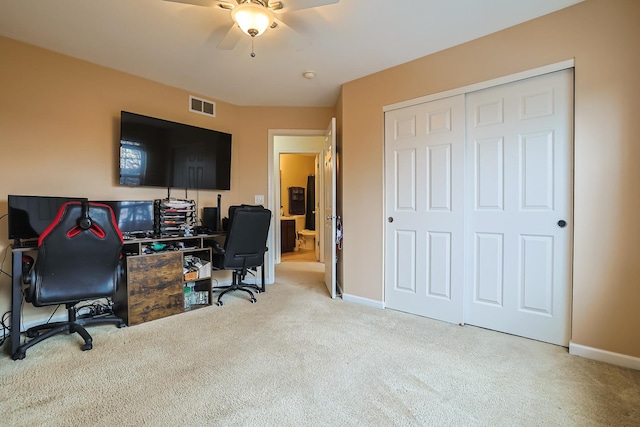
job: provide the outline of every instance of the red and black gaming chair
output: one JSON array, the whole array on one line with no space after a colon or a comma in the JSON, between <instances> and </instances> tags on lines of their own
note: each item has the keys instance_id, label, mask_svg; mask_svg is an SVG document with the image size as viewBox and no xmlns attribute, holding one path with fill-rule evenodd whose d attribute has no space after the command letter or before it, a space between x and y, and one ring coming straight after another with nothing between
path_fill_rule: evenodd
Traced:
<instances>
[{"instance_id":1,"label":"red and black gaming chair","mask_svg":"<svg viewBox=\"0 0 640 427\"><path fill-rule=\"evenodd\" d=\"M92 349L92 338L83 326L96 323L116 323L118 327L125 326L123 320L111 314L82 318L77 318L75 305L82 301L94 300L114 296L117 287L119 272L119 262L123 245L123 239L112 210L108 205L84 201L71 201L61 206L55 219L39 238L38 247L38 256L32 269L23 268L23 281L30 286L26 290L25 300L38 307L65 304L68 312L68 321L47 323L27 329L26 334L31 340L21 345L13 355L13 359L23 359L28 348L52 336L62 332L77 333L85 340L82 350Z\"/></svg>"}]
</instances>

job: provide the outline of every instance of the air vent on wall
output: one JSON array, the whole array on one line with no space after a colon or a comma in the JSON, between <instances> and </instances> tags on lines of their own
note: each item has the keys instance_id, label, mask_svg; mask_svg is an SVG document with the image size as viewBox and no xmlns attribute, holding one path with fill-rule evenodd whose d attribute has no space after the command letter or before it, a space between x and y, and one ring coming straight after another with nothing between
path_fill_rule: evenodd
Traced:
<instances>
[{"instance_id":1,"label":"air vent on wall","mask_svg":"<svg viewBox=\"0 0 640 427\"><path fill-rule=\"evenodd\" d=\"M189 109L190 111L206 115L212 117L216 116L215 106L214 102L195 97L190 95L189 98Z\"/></svg>"}]
</instances>

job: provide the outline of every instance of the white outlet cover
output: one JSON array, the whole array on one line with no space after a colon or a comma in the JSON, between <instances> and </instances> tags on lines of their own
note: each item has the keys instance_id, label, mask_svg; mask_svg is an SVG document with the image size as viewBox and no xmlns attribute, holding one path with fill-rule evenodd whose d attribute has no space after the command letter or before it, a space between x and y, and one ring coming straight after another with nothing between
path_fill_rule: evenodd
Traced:
<instances>
[{"instance_id":1,"label":"white outlet cover","mask_svg":"<svg viewBox=\"0 0 640 427\"><path fill-rule=\"evenodd\" d=\"M258 205L263 205L264 203L264 195L255 195L255 204Z\"/></svg>"}]
</instances>

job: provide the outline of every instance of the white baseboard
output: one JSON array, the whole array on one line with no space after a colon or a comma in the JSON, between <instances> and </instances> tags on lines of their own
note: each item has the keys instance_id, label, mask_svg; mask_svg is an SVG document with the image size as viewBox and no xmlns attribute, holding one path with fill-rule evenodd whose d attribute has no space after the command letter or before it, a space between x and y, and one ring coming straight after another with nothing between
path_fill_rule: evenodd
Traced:
<instances>
[{"instance_id":1,"label":"white baseboard","mask_svg":"<svg viewBox=\"0 0 640 427\"><path fill-rule=\"evenodd\" d=\"M342 297L343 300L375 308L385 309L384 302L364 298L348 294L343 294Z\"/></svg>"},{"instance_id":2,"label":"white baseboard","mask_svg":"<svg viewBox=\"0 0 640 427\"><path fill-rule=\"evenodd\" d=\"M589 359L600 361L614 365L633 369L640 370L640 358L591 347L586 346L570 342L569 347L569 354Z\"/></svg>"},{"instance_id":3,"label":"white baseboard","mask_svg":"<svg viewBox=\"0 0 640 427\"><path fill-rule=\"evenodd\" d=\"M232 280L231 279L221 280L214 279L213 281L212 279L212 287L228 286L232 284ZM248 282L246 283L250 283L250 284L252 283Z\"/></svg>"}]
</instances>

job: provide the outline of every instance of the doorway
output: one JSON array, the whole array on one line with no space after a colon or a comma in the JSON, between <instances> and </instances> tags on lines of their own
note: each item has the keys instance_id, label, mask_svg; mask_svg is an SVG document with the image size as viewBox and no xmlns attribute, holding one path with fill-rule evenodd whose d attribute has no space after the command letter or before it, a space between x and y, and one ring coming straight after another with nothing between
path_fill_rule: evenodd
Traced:
<instances>
[{"instance_id":1,"label":"doorway","mask_svg":"<svg viewBox=\"0 0 640 427\"><path fill-rule=\"evenodd\" d=\"M269 130L268 157L268 207L273 212L278 212L281 205L280 194L280 153L314 153L317 157L322 159L322 165L318 165L318 194L316 211L321 213L317 221L318 227L317 231L318 239L319 258L318 262L308 263L300 263L324 270L324 281L331 298L338 296L336 274L338 218L336 214L336 145L337 141L336 130L336 118L333 117L325 130ZM281 222L276 214L272 219L268 241L268 248L279 248L281 244ZM268 283L275 283L275 265L280 263L280 250L267 251L267 271Z\"/></svg>"},{"instance_id":2,"label":"doorway","mask_svg":"<svg viewBox=\"0 0 640 427\"><path fill-rule=\"evenodd\" d=\"M269 130L269 182L268 207L273 213L273 221L270 231L268 247L278 249L268 251L267 274L272 284L275 279L275 265L281 263L281 243L282 227L280 206L283 206L281 196L287 194L281 194L281 172L280 158L281 154L295 154L320 157L324 150L325 134L324 130L308 130L287 129L283 130ZM323 222L319 221L317 228L317 237L316 245L319 251L317 263L325 263L323 254L324 244L323 234L324 228ZM316 173L317 196L324 193L324 180L321 173ZM317 211L322 212L324 208L322 198L316 197Z\"/></svg>"},{"instance_id":3,"label":"doorway","mask_svg":"<svg viewBox=\"0 0 640 427\"><path fill-rule=\"evenodd\" d=\"M279 171L280 181L280 210L279 214L281 230L281 239L280 250L281 262L319 262L318 209L318 202L317 198L320 156L316 153L280 153L280 167Z\"/></svg>"}]
</instances>

